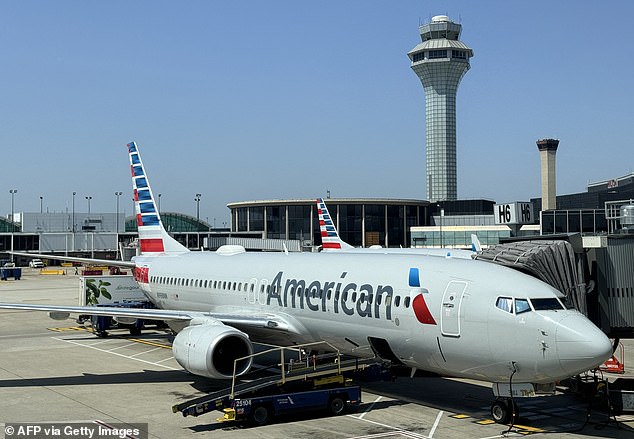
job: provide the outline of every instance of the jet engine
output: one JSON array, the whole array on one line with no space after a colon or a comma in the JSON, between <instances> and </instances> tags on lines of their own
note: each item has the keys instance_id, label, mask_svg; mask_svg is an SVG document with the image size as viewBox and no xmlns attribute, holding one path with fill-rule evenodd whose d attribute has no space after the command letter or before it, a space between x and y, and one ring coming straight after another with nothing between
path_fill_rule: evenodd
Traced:
<instances>
[{"instance_id":1,"label":"jet engine","mask_svg":"<svg viewBox=\"0 0 634 439\"><path fill-rule=\"evenodd\" d=\"M231 378L234 370L234 360L252 354L252 345L246 334L234 328L215 321L200 324L188 326L178 333L173 342L173 353L176 360L183 368L194 374L215 379L224 379ZM252 358L238 361L236 368L236 376L248 372L252 364Z\"/></svg>"}]
</instances>

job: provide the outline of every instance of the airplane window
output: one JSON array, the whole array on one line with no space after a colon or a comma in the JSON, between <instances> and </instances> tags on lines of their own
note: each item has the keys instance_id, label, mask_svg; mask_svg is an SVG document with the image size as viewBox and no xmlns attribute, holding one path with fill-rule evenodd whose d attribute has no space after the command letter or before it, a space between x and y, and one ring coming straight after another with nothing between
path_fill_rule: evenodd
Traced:
<instances>
[{"instance_id":1,"label":"airplane window","mask_svg":"<svg viewBox=\"0 0 634 439\"><path fill-rule=\"evenodd\" d=\"M510 313L513 313L513 299L509 297L498 297L497 301L496 302L496 306L504 311L506 311Z\"/></svg>"},{"instance_id":2,"label":"airplane window","mask_svg":"<svg viewBox=\"0 0 634 439\"><path fill-rule=\"evenodd\" d=\"M408 295L406 298L405 296L404 302L404 306L407 308L409 308L410 302L410 298Z\"/></svg>"},{"instance_id":3,"label":"airplane window","mask_svg":"<svg viewBox=\"0 0 634 439\"><path fill-rule=\"evenodd\" d=\"M361 293L359 297L359 301L362 302L366 301L365 300L365 293Z\"/></svg>"},{"instance_id":4,"label":"airplane window","mask_svg":"<svg viewBox=\"0 0 634 439\"><path fill-rule=\"evenodd\" d=\"M242 291L242 283L239 283L238 286L238 290L239 292Z\"/></svg>"},{"instance_id":5,"label":"airplane window","mask_svg":"<svg viewBox=\"0 0 634 439\"><path fill-rule=\"evenodd\" d=\"M382 295L377 295L376 303L377 305L381 305L382 299Z\"/></svg>"},{"instance_id":6,"label":"airplane window","mask_svg":"<svg viewBox=\"0 0 634 439\"><path fill-rule=\"evenodd\" d=\"M536 311L545 310L560 310L564 309L564 308L560 301L556 298L540 298L538 299L530 299L531 303L533 307Z\"/></svg>"},{"instance_id":7,"label":"airplane window","mask_svg":"<svg viewBox=\"0 0 634 439\"><path fill-rule=\"evenodd\" d=\"M225 282L224 280L222 284L222 289L225 290L226 290L227 284L226 280Z\"/></svg>"},{"instance_id":8,"label":"airplane window","mask_svg":"<svg viewBox=\"0 0 634 439\"><path fill-rule=\"evenodd\" d=\"M368 303L371 304L373 299L373 295L372 294L368 294Z\"/></svg>"},{"instance_id":9,"label":"airplane window","mask_svg":"<svg viewBox=\"0 0 634 439\"><path fill-rule=\"evenodd\" d=\"M332 291L331 289L328 289L327 294L327 299L329 300L331 299Z\"/></svg>"},{"instance_id":10,"label":"airplane window","mask_svg":"<svg viewBox=\"0 0 634 439\"><path fill-rule=\"evenodd\" d=\"M353 292L352 297L352 301L355 302L356 302L357 298L357 293L355 292Z\"/></svg>"},{"instance_id":11,"label":"airplane window","mask_svg":"<svg viewBox=\"0 0 634 439\"><path fill-rule=\"evenodd\" d=\"M531 311L531 309L528 303L528 299L517 299L516 298L515 303L516 314L520 314L526 312Z\"/></svg>"}]
</instances>

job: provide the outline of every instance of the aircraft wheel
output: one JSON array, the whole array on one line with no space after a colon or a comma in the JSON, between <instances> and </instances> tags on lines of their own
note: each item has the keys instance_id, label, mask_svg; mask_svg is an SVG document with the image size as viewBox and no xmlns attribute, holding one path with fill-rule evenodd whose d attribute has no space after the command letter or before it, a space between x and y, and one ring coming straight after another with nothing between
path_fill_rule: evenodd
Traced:
<instances>
[{"instance_id":1,"label":"aircraft wheel","mask_svg":"<svg viewBox=\"0 0 634 439\"><path fill-rule=\"evenodd\" d=\"M502 399L494 401L491 407L491 415L494 421L501 424L506 424L510 421L512 413L509 405L507 401Z\"/></svg>"},{"instance_id":2,"label":"aircraft wheel","mask_svg":"<svg viewBox=\"0 0 634 439\"><path fill-rule=\"evenodd\" d=\"M258 405L253 411L251 416L252 420L255 425L260 426L267 424L270 420L271 415L268 408L263 405Z\"/></svg>"},{"instance_id":3,"label":"aircraft wheel","mask_svg":"<svg viewBox=\"0 0 634 439\"><path fill-rule=\"evenodd\" d=\"M346 404L344 400L339 396L334 396L331 400L329 406L329 407L331 414L336 416L344 413L346 406Z\"/></svg>"}]
</instances>

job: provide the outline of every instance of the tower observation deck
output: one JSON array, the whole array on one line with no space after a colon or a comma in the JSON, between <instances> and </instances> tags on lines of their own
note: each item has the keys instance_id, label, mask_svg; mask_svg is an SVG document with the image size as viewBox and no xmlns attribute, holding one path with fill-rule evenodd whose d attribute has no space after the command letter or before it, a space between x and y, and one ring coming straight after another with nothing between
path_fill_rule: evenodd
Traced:
<instances>
[{"instance_id":1,"label":"tower observation deck","mask_svg":"<svg viewBox=\"0 0 634 439\"><path fill-rule=\"evenodd\" d=\"M412 68L423 84L426 99L426 171L427 199L431 201L457 200L456 132L456 95L458 86L463 76L470 67L469 60L473 55L472 49L459 40L461 25L450 21L447 16L435 16L430 23L422 25L419 29L422 42L408 52Z\"/></svg>"}]
</instances>

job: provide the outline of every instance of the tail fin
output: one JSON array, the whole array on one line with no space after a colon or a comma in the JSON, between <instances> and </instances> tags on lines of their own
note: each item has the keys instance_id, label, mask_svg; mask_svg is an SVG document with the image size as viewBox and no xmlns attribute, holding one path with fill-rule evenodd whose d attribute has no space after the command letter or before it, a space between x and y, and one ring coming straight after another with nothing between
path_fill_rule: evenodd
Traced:
<instances>
[{"instance_id":1,"label":"tail fin","mask_svg":"<svg viewBox=\"0 0 634 439\"><path fill-rule=\"evenodd\" d=\"M472 251L478 253L479 253L482 251L482 247L480 242L476 234L471 234L472 246Z\"/></svg>"},{"instance_id":2,"label":"tail fin","mask_svg":"<svg viewBox=\"0 0 634 439\"><path fill-rule=\"evenodd\" d=\"M141 254L146 255L154 255L168 253L182 253L190 251L174 239L167 233L162 224L160 217L142 162L137 146L134 141L127 145L129 153L134 194L135 208L138 229Z\"/></svg>"},{"instance_id":3,"label":"tail fin","mask_svg":"<svg viewBox=\"0 0 634 439\"><path fill-rule=\"evenodd\" d=\"M336 229L323 199L320 198L316 200L317 202L318 214L322 240L322 247L324 251L329 251L353 248L352 246L341 240Z\"/></svg>"}]
</instances>

